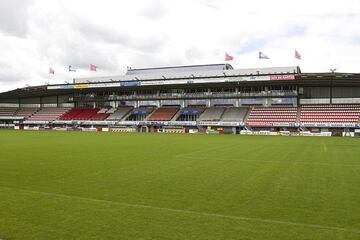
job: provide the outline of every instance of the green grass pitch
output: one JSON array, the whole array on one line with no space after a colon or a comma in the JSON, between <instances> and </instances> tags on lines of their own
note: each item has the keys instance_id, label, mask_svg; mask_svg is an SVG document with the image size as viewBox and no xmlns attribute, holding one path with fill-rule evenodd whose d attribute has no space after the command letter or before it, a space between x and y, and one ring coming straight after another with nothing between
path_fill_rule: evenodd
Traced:
<instances>
[{"instance_id":1,"label":"green grass pitch","mask_svg":"<svg viewBox=\"0 0 360 240\"><path fill-rule=\"evenodd\" d=\"M213 240L228 239L315 240L360 239L360 139L352 138L243 136L227 135L180 135L105 133L25 131L0 131L0 240L22 239L130 239Z\"/></svg>"}]
</instances>

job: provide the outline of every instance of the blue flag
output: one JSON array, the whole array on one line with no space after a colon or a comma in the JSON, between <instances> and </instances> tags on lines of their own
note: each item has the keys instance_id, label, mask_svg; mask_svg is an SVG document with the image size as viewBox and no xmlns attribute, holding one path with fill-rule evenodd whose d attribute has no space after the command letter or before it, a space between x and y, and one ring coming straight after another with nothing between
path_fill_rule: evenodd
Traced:
<instances>
[{"instance_id":1,"label":"blue flag","mask_svg":"<svg viewBox=\"0 0 360 240\"><path fill-rule=\"evenodd\" d=\"M76 72L76 69L72 69L72 67L73 66L69 65L69 72Z\"/></svg>"},{"instance_id":2,"label":"blue flag","mask_svg":"<svg viewBox=\"0 0 360 240\"><path fill-rule=\"evenodd\" d=\"M269 57L261 52L259 50L259 59L269 59Z\"/></svg>"}]
</instances>

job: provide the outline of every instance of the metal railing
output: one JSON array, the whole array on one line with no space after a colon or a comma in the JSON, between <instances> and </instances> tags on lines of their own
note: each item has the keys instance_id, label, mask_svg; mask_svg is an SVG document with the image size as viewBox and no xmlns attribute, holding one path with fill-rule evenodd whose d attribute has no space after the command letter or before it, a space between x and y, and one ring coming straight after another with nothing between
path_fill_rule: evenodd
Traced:
<instances>
[{"instance_id":1,"label":"metal railing","mask_svg":"<svg viewBox=\"0 0 360 240\"><path fill-rule=\"evenodd\" d=\"M73 101L106 101L129 100L155 100L178 99L201 99L222 98L226 98L259 97L293 97L297 96L297 91L264 91L262 92L233 92L229 93L223 92L213 93L209 92L199 93L162 93L158 94L138 95L134 95L100 96L75 96Z\"/></svg>"}]
</instances>

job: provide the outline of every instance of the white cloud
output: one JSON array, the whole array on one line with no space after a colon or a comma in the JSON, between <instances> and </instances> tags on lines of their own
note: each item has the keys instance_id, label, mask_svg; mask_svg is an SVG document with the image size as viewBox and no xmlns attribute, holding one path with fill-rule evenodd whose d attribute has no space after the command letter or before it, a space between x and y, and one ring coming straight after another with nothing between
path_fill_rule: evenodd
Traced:
<instances>
[{"instance_id":1,"label":"white cloud","mask_svg":"<svg viewBox=\"0 0 360 240\"><path fill-rule=\"evenodd\" d=\"M299 63L303 71L327 71L331 67L335 67L344 72L359 72L358 65L360 58L360 2L356 0L324 0L314 1L306 0L299 2L280 0L269 1L203 0L169 0L146 0L124 1L106 0L102 1L84 0L71 1L65 0L48 1L44 0L1 0L0 5L0 44L2 48L0 56L0 91L9 90L13 88L41 84L50 80L51 83L62 82L68 78L67 66L71 64L78 68L77 76L118 74L124 73L127 66L138 67L149 67L174 65L216 63L223 62L224 52L229 52L235 56L234 66L239 68L254 67L258 66L257 51L261 50L272 58L261 62L261 66L284 66L293 64L294 47L302 54L303 60ZM95 73L87 71L89 63L99 65L99 72ZM56 74L49 79L47 72L49 67L55 69Z\"/></svg>"},{"instance_id":2,"label":"white cloud","mask_svg":"<svg viewBox=\"0 0 360 240\"><path fill-rule=\"evenodd\" d=\"M28 10L28 6L33 2L30 0L2 0L0 3L0 27L4 32L8 34L13 35L20 37L25 37L27 33L27 26Z\"/></svg>"}]
</instances>

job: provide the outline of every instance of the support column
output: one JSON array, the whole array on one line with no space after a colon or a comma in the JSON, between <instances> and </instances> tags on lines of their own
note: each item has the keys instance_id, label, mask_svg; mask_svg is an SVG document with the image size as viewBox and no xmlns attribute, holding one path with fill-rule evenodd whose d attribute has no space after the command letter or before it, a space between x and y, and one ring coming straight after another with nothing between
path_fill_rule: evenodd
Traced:
<instances>
[{"instance_id":1,"label":"support column","mask_svg":"<svg viewBox=\"0 0 360 240\"><path fill-rule=\"evenodd\" d=\"M333 100L332 101L333 97L333 90L332 81L331 79L330 93L330 104L332 104Z\"/></svg>"},{"instance_id":2,"label":"support column","mask_svg":"<svg viewBox=\"0 0 360 240\"><path fill-rule=\"evenodd\" d=\"M300 96L299 92L300 94L299 87L300 86L296 86L296 91L297 95L296 98L297 102L297 106L300 106Z\"/></svg>"},{"instance_id":3,"label":"support column","mask_svg":"<svg viewBox=\"0 0 360 240\"><path fill-rule=\"evenodd\" d=\"M181 100L181 107L184 108L185 106L185 100Z\"/></svg>"}]
</instances>

